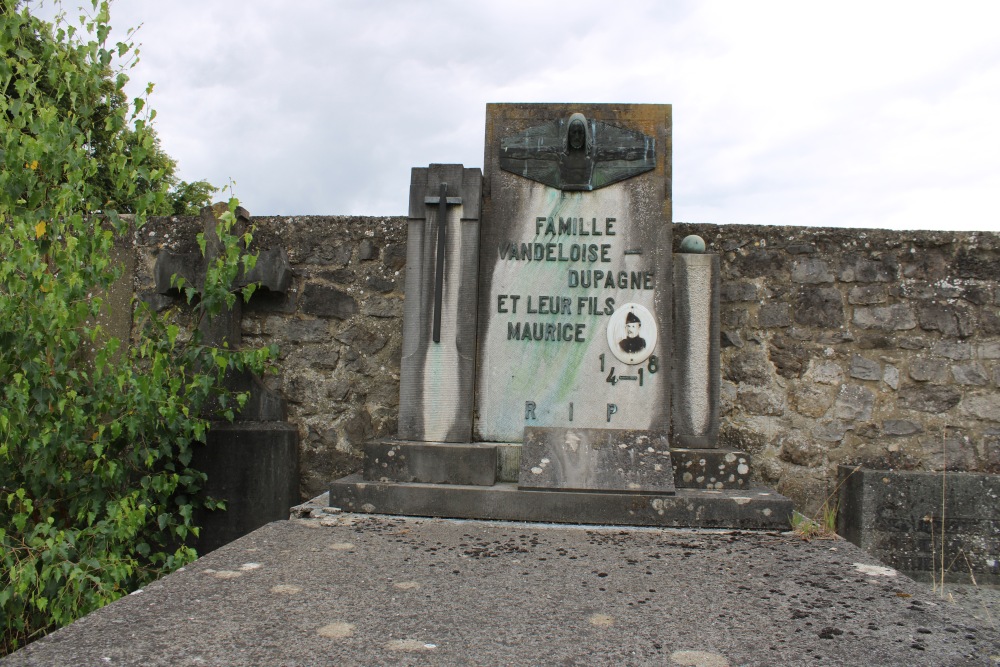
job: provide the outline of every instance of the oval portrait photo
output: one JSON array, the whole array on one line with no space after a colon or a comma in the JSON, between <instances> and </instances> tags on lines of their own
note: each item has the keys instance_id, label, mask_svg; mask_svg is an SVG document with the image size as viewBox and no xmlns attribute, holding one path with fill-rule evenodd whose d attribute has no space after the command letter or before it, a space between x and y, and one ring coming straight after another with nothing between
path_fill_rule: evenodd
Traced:
<instances>
[{"instance_id":1,"label":"oval portrait photo","mask_svg":"<svg viewBox=\"0 0 1000 667\"><path fill-rule=\"evenodd\" d=\"M616 358L628 365L642 364L652 353L657 341L657 326L652 313L643 305L630 302L622 305L612 314L608 323L607 332L608 345Z\"/></svg>"}]
</instances>

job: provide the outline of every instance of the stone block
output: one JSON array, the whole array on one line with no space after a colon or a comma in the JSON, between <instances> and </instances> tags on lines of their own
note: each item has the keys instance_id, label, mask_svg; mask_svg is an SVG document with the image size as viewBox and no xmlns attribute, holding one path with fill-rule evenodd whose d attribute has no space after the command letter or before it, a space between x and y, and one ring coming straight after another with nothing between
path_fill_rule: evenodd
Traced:
<instances>
[{"instance_id":1,"label":"stone block","mask_svg":"<svg viewBox=\"0 0 1000 667\"><path fill-rule=\"evenodd\" d=\"M948 364L940 360L932 359L915 358L909 363L908 373L911 379L920 382L928 382L934 384L943 384L949 382Z\"/></svg>"},{"instance_id":2,"label":"stone block","mask_svg":"<svg viewBox=\"0 0 1000 667\"><path fill-rule=\"evenodd\" d=\"M848 294L848 302L853 305L872 305L887 302L886 288L882 285L867 285L856 285L851 288Z\"/></svg>"},{"instance_id":3,"label":"stone block","mask_svg":"<svg viewBox=\"0 0 1000 667\"><path fill-rule=\"evenodd\" d=\"M789 398L793 410L802 415L815 418L822 417L833 404L835 395L832 387L818 385L808 382L801 382L796 384L794 390L789 392Z\"/></svg>"},{"instance_id":4,"label":"stone block","mask_svg":"<svg viewBox=\"0 0 1000 667\"><path fill-rule=\"evenodd\" d=\"M477 443L463 444L405 441L394 438L365 443L363 477L367 481L492 486L497 480L497 448L489 443Z\"/></svg>"},{"instance_id":5,"label":"stone block","mask_svg":"<svg viewBox=\"0 0 1000 667\"><path fill-rule=\"evenodd\" d=\"M977 350L977 355L979 359L989 360L1000 359L1000 341L987 341L979 344Z\"/></svg>"},{"instance_id":6,"label":"stone block","mask_svg":"<svg viewBox=\"0 0 1000 667\"><path fill-rule=\"evenodd\" d=\"M899 407L929 413L943 413L957 406L962 398L961 392L953 387L938 385L910 385L899 389L898 400Z\"/></svg>"},{"instance_id":7,"label":"stone block","mask_svg":"<svg viewBox=\"0 0 1000 667\"><path fill-rule=\"evenodd\" d=\"M889 306L859 307L854 309L853 321L855 325L865 329L878 329L890 331L896 331L914 329L917 325L917 319L912 309L907 304L896 304Z\"/></svg>"},{"instance_id":8,"label":"stone block","mask_svg":"<svg viewBox=\"0 0 1000 667\"><path fill-rule=\"evenodd\" d=\"M979 456L982 463L982 471L995 474L1000 473L1000 432L993 430L985 434L980 444Z\"/></svg>"},{"instance_id":9,"label":"stone block","mask_svg":"<svg viewBox=\"0 0 1000 667\"><path fill-rule=\"evenodd\" d=\"M991 335L1000 334L1000 313L988 308L982 308L980 315L980 324L981 330L984 334Z\"/></svg>"},{"instance_id":10,"label":"stone block","mask_svg":"<svg viewBox=\"0 0 1000 667\"><path fill-rule=\"evenodd\" d=\"M317 279L334 282L345 285L350 285L356 280L357 274L352 270L343 268L328 271L318 271L314 274Z\"/></svg>"},{"instance_id":11,"label":"stone block","mask_svg":"<svg viewBox=\"0 0 1000 667\"><path fill-rule=\"evenodd\" d=\"M752 415L777 416L784 414L784 397L783 392L779 392L769 388L739 387L737 401L743 410Z\"/></svg>"},{"instance_id":12,"label":"stone block","mask_svg":"<svg viewBox=\"0 0 1000 667\"><path fill-rule=\"evenodd\" d=\"M811 361L803 378L820 384L831 385L839 385L843 380L843 370L838 363L831 361L814 360Z\"/></svg>"},{"instance_id":13,"label":"stone block","mask_svg":"<svg viewBox=\"0 0 1000 667\"><path fill-rule=\"evenodd\" d=\"M734 347L739 348L743 346L744 342L739 333L740 332L725 330L720 332L720 344L721 348Z\"/></svg>"},{"instance_id":14,"label":"stone block","mask_svg":"<svg viewBox=\"0 0 1000 667\"><path fill-rule=\"evenodd\" d=\"M298 263L340 267L346 266L350 261L352 253L352 249L350 245L342 243L342 239L331 238L318 241L313 240L308 248L303 248L303 252L298 259Z\"/></svg>"},{"instance_id":15,"label":"stone block","mask_svg":"<svg viewBox=\"0 0 1000 667\"><path fill-rule=\"evenodd\" d=\"M330 326L329 321L322 319L302 319L278 316L268 316L264 322L264 332L268 335L289 343L300 343L323 342L330 339Z\"/></svg>"},{"instance_id":16,"label":"stone block","mask_svg":"<svg viewBox=\"0 0 1000 667\"><path fill-rule=\"evenodd\" d=\"M961 298L975 305L980 306L991 304L994 296L991 289L985 286L975 285L968 285L963 287L961 294Z\"/></svg>"},{"instance_id":17,"label":"stone block","mask_svg":"<svg viewBox=\"0 0 1000 667\"><path fill-rule=\"evenodd\" d=\"M292 284L293 274L286 250L281 246L259 251L254 268L243 276L237 278L235 286L243 286L258 283L260 289L275 293L286 293Z\"/></svg>"},{"instance_id":18,"label":"stone block","mask_svg":"<svg viewBox=\"0 0 1000 667\"><path fill-rule=\"evenodd\" d=\"M808 258L810 259L805 259L795 260L792 265L791 272L791 278L793 282L814 284L819 283L830 283L834 282L834 274L830 269L828 264L825 260Z\"/></svg>"},{"instance_id":19,"label":"stone block","mask_svg":"<svg viewBox=\"0 0 1000 667\"><path fill-rule=\"evenodd\" d=\"M667 433L633 430L551 427L525 427L518 484L521 489L550 489L572 491L645 492L667 494L674 492L674 479Z\"/></svg>"},{"instance_id":20,"label":"stone block","mask_svg":"<svg viewBox=\"0 0 1000 667\"><path fill-rule=\"evenodd\" d=\"M383 256L383 264L389 269L396 272L400 271L405 267L407 258L407 250L405 244L390 244L385 249Z\"/></svg>"},{"instance_id":21,"label":"stone block","mask_svg":"<svg viewBox=\"0 0 1000 667\"><path fill-rule=\"evenodd\" d=\"M1000 266L991 253L982 252L977 249L964 247L957 250L952 266L955 275L961 278L982 280L996 282L1000 281Z\"/></svg>"},{"instance_id":22,"label":"stone block","mask_svg":"<svg viewBox=\"0 0 1000 667\"><path fill-rule=\"evenodd\" d=\"M380 276L368 276L365 280L365 286L381 293L386 294L393 292L396 288L396 284L394 281L379 277Z\"/></svg>"},{"instance_id":23,"label":"stone block","mask_svg":"<svg viewBox=\"0 0 1000 667\"><path fill-rule=\"evenodd\" d=\"M932 354L954 360L968 360L973 358L973 348L971 344L966 342L938 341L931 346L931 350Z\"/></svg>"},{"instance_id":24,"label":"stone block","mask_svg":"<svg viewBox=\"0 0 1000 667\"><path fill-rule=\"evenodd\" d=\"M292 314L296 312L297 306L297 293L292 289L286 293L273 292L266 290L256 290L249 302L243 304L244 313L275 313Z\"/></svg>"},{"instance_id":25,"label":"stone block","mask_svg":"<svg viewBox=\"0 0 1000 667\"><path fill-rule=\"evenodd\" d=\"M841 386L833 408L833 417L850 422L861 421L867 421L871 418L874 406L875 394L868 388L856 385L845 384Z\"/></svg>"},{"instance_id":26,"label":"stone block","mask_svg":"<svg viewBox=\"0 0 1000 667\"><path fill-rule=\"evenodd\" d=\"M378 249L372 239L363 239L358 247L358 257L359 261L369 261L378 258Z\"/></svg>"},{"instance_id":27,"label":"stone block","mask_svg":"<svg viewBox=\"0 0 1000 667\"><path fill-rule=\"evenodd\" d=\"M304 288L302 309L304 313L324 317L332 317L337 319L346 320L358 312L358 304L354 297L349 294L330 286L313 283L307 283Z\"/></svg>"},{"instance_id":28,"label":"stone block","mask_svg":"<svg viewBox=\"0 0 1000 667\"><path fill-rule=\"evenodd\" d=\"M876 381L882 379L882 371L881 364L878 362L859 355L852 355L849 373L851 377L858 379Z\"/></svg>"},{"instance_id":29,"label":"stone block","mask_svg":"<svg viewBox=\"0 0 1000 667\"><path fill-rule=\"evenodd\" d=\"M338 349L331 349L327 347L313 346L299 346L290 351L283 349L281 353L285 354L294 355L297 361L301 361L306 367L329 370L335 369L339 363L340 353Z\"/></svg>"},{"instance_id":30,"label":"stone block","mask_svg":"<svg viewBox=\"0 0 1000 667\"><path fill-rule=\"evenodd\" d=\"M767 303L760 306L758 317L758 326L762 328L778 328L791 326L791 318L790 305L785 303Z\"/></svg>"},{"instance_id":31,"label":"stone block","mask_svg":"<svg viewBox=\"0 0 1000 667\"><path fill-rule=\"evenodd\" d=\"M749 314L745 307L734 307L730 306L721 308L721 321L724 326L735 328L741 328L747 326L749 319ZM1000 317L997 322L1000 323Z\"/></svg>"},{"instance_id":32,"label":"stone block","mask_svg":"<svg viewBox=\"0 0 1000 667\"><path fill-rule=\"evenodd\" d=\"M899 341L895 336L884 335L880 334L863 334L857 338L857 347L862 350L890 350L896 348Z\"/></svg>"},{"instance_id":33,"label":"stone block","mask_svg":"<svg viewBox=\"0 0 1000 667\"><path fill-rule=\"evenodd\" d=\"M162 251L157 255L153 271L153 278L155 285L155 292L162 295L175 295L181 293L176 286L176 280L180 278L185 286L198 286L203 277L204 258L200 252L184 253L176 253L168 251Z\"/></svg>"},{"instance_id":34,"label":"stone block","mask_svg":"<svg viewBox=\"0 0 1000 667\"><path fill-rule=\"evenodd\" d=\"M929 304L919 308L917 314L920 327L926 331L940 331L944 336L961 337L967 337L973 333L973 322L968 309L953 305Z\"/></svg>"},{"instance_id":35,"label":"stone block","mask_svg":"<svg viewBox=\"0 0 1000 667\"><path fill-rule=\"evenodd\" d=\"M828 450L827 446L797 431L785 432L779 436L780 450L779 458L795 465L807 467L816 467L822 463Z\"/></svg>"},{"instance_id":36,"label":"stone block","mask_svg":"<svg viewBox=\"0 0 1000 667\"><path fill-rule=\"evenodd\" d=\"M736 253L732 258L727 258L726 263L734 275L749 279L774 276L785 270L785 257L783 252L767 249L750 249L749 251Z\"/></svg>"},{"instance_id":37,"label":"stone block","mask_svg":"<svg viewBox=\"0 0 1000 667\"><path fill-rule=\"evenodd\" d=\"M983 500L1000 498L1000 476L974 473L949 473L944 476L934 473L860 469L840 466L838 533L888 565L906 572L936 572L939 577L941 564L945 563L947 578L960 577L967 580L969 565L980 582L1000 576L1000 504Z\"/></svg>"},{"instance_id":38,"label":"stone block","mask_svg":"<svg viewBox=\"0 0 1000 667\"><path fill-rule=\"evenodd\" d=\"M882 431L885 435L896 436L906 436L916 434L923 431L922 427L918 424L912 421L903 419L888 419L883 422Z\"/></svg>"},{"instance_id":39,"label":"stone block","mask_svg":"<svg viewBox=\"0 0 1000 667\"><path fill-rule=\"evenodd\" d=\"M889 282L896 280L898 272L898 266L894 257L886 256L877 260L873 260L862 258L847 258L838 276L842 282L858 282L862 283Z\"/></svg>"},{"instance_id":40,"label":"stone block","mask_svg":"<svg viewBox=\"0 0 1000 667\"><path fill-rule=\"evenodd\" d=\"M917 439L924 451L924 467L933 471L976 471L977 465L977 454L975 446L969 436L960 429L952 428L945 428L944 434L929 432Z\"/></svg>"},{"instance_id":41,"label":"stone block","mask_svg":"<svg viewBox=\"0 0 1000 667\"><path fill-rule=\"evenodd\" d=\"M363 302L361 312L365 315L373 317L386 319L391 318L398 318L402 316L404 309L403 304L400 300L388 298L368 296Z\"/></svg>"},{"instance_id":42,"label":"stone block","mask_svg":"<svg viewBox=\"0 0 1000 667\"><path fill-rule=\"evenodd\" d=\"M770 381L769 365L767 359L758 346L748 346L733 352L723 370L724 378L738 384L749 384L755 386L767 386Z\"/></svg>"},{"instance_id":43,"label":"stone block","mask_svg":"<svg viewBox=\"0 0 1000 667\"><path fill-rule=\"evenodd\" d=\"M985 367L982 364L975 362L963 364L955 364L951 366L951 371L956 383L960 385L973 386L983 386L989 384L989 376Z\"/></svg>"},{"instance_id":44,"label":"stone block","mask_svg":"<svg viewBox=\"0 0 1000 667\"><path fill-rule=\"evenodd\" d=\"M813 326L827 328L836 328L841 326L845 323L842 295L839 289L831 287L802 286L797 292L794 305L794 319L796 323L807 326Z\"/></svg>"},{"instance_id":45,"label":"stone block","mask_svg":"<svg viewBox=\"0 0 1000 667\"><path fill-rule=\"evenodd\" d=\"M697 449L675 448L670 451L674 474L674 481L677 488L696 488L713 490L726 489L749 489L751 484L751 460L749 455L741 451L722 449Z\"/></svg>"},{"instance_id":46,"label":"stone block","mask_svg":"<svg viewBox=\"0 0 1000 667\"><path fill-rule=\"evenodd\" d=\"M375 331L369 330L366 326L359 324L349 325L334 336L335 340L348 346L353 350L364 355L374 355L384 348L388 341L387 337Z\"/></svg>"},{"instance_id":47,"label":"stone block","mask_svg":"<svg viewBox=\"0 0 1000 667\"><path fill-rule=\"evenodd\" d=\"M882 379L885 384L895 391L899 386L900 374L899 369L890 364L887 364L884 370Z\"/></svg>"},{"instance_id":48,"label":"stone block","mask_svg":"<svg viewBox=\"0 0 1000 667\"><path fill-rule=\"evenodd\" d=\"M994 392L967 395L961 399L961 405L960 409L963 414L971 416L981 420L995 422L1000 421L1000 394Z\"/></svg>"},{"instance_id":49,"label":"stone block","mask_svg":"<svg viewBox=\"0 0 1000 667\"><path fill-rule=\"evenodd\" d=\"M850 426L839 420L819 422L811 430L811 434L816 438L824 442L833 443L842 441L850 427Z\"/></svg>"},{"instance_id":50,"label":"stone block","mask_svg":"<svg viewBox=\"0 0 1000 667\"><path fill-rule=\"evenodd\" d=\"M753 283L745 282L726 282L721 285L719 298L721 303L748 302L757 300L757 287Z\"/></svg>"}]
</instances>

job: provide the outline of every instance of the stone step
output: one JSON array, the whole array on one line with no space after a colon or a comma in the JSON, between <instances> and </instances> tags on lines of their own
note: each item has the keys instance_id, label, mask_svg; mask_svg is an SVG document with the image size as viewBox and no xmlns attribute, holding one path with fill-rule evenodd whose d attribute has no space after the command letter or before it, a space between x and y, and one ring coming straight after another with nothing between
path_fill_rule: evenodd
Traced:
<instances>
[{"instance_id":1,"label":"stone step","mask_svg":"<svg viewBox=\"0 0 1000 667\"><path fill-rule=\"evenodd\" d=\"M364 478L369 481L397 482L442 483L489 486L497 482L517 483L520 464L521 443L434 443L410 441L388 438L364 444ZM677 488L745 490L751 487L751 457L743 451L724 449L692 449L676 448L670 450L674 473L674 483Z\"/></svg>"},{"instance_id":2,"label":"stone step","mask_svg":"<svg viewBox=\"0 0 1000 667\"><path fill-rule=\"evenodd\" d=\"M659 495L644 493L623 493L519 490L515 484L503 483L487 486L366 481L358 474L335 481L330 488L330 506L353 512L397 515L563 523L768 530L787 530L790 526L792 501L769 489L725 490L677 489L676 495Z\"/></svg>"},{"instance_id":3,"label":"stone step","mask_svg":"<svg viewBox=\"0 0 1000 667\"><path fill-rule=\"evenodd\" d=\"M365 480L383 482L476 485L490 486L495 483L497 475L497 448L490 443L452 443L407 441L392 438L366 443L364 447L364 460L363 475Z\"/></svg>"}]
</instances>

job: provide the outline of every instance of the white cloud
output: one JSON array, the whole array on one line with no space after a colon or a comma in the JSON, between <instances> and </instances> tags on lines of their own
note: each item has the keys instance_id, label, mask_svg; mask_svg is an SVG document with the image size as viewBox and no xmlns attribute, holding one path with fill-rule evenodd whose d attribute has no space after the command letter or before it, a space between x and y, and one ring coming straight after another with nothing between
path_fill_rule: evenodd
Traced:
<instances>
[{"instance_id":1,"label":"white cloud","mask_svg":"<svg viewBox=\"0 0 1000 667\"><path fill-rule=\"evenodd\" d=\"M141 23L142 61L133 74L137 84L156 81L157 126L166 150L180 162L181 177L222 183L233 177L238 195L254 214L405 214L410 168L440 161L481 167L486 102L653 102L674 104L674 215L677 220L703 222L996 230L1000 226L994 197L1000 178L1000 44L995 37L1000 5L988 1L942 6L925 2L662 2L644 0L616 5L589 0L572 3L505 2L307 1L284 3L244 0L150 2L118 0L112 6L112 24L122 27Z\"/></svg>"}]
</instances>

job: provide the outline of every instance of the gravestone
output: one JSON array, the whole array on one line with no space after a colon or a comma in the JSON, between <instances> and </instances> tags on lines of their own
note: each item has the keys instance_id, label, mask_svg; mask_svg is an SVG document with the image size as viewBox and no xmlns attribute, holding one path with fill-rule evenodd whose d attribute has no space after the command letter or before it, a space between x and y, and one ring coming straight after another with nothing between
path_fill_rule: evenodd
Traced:
<instances>
[{"instance_id":1,"label":"gravestone","mask_svg":"<svg viewBox=\"0 0 1000 667\"><path fill-rule=\"evenodd\" d=\"M698 254L681 260L682 276L675 271L671 231L671 109L669 105L539 104L489 104L487 110L484 178L458 164L414 169L411 187L399 435L365 445L364 472L332 483L329 503L353 511L495 519L714 527L787 527L792 504L774 491L749 488L749 457L718 447L718 257ZM675 311L686 321L674 323Z\"/></svg>"},{"instance_id":2,"label":"gravestone","mask_svg":"<svg viewBox=\"0 0 1000 667\"><path fill-rule=\"evenodd\" d=\"M194 522L203 528L193 546L202 554L212 551L272 521L288 518L288 510L298 502L298 429L286 421L287 411L284 398L264 385L259 377L247 370L229 369L224 383L231 392L248 392L248 399L233 421L212 420L204 443L194 447L192 467L209 475L203 490L204 495L226 502L226 511L198 510ZM225 203L201 209L206 253L175 253L165 250L158 255L154 268L155 292L160 295L178 296L174 275L183 278L186 284L202 290L206 269L222 250L216 230L217 218L226 208ZM284 248L271 248L260 252L254 269L239 276L232 287L234 291L256 282L261 292L284 293L291 284L292 272ZM241 342L242 297L237 297L231 307L198 323L204 345L237 348ZM240 206L232 233L240 237L249 220L249 213Z\"/></svg>"},{"instance_id":3,"label":"gravestone","mask_svg":"<svg viewBox=\"0 0 1000 667\"><path fill-rule=\"evenodd\" d=\"M668 428L670 399L669 352L671 345L671 271L670 108L666 105L536 105L500 104L489 106L486 145L486 191L481 251L477 409L476 437L481 441L519 442L525 427L647 429Z\"/></svg>"}]
</instances>

